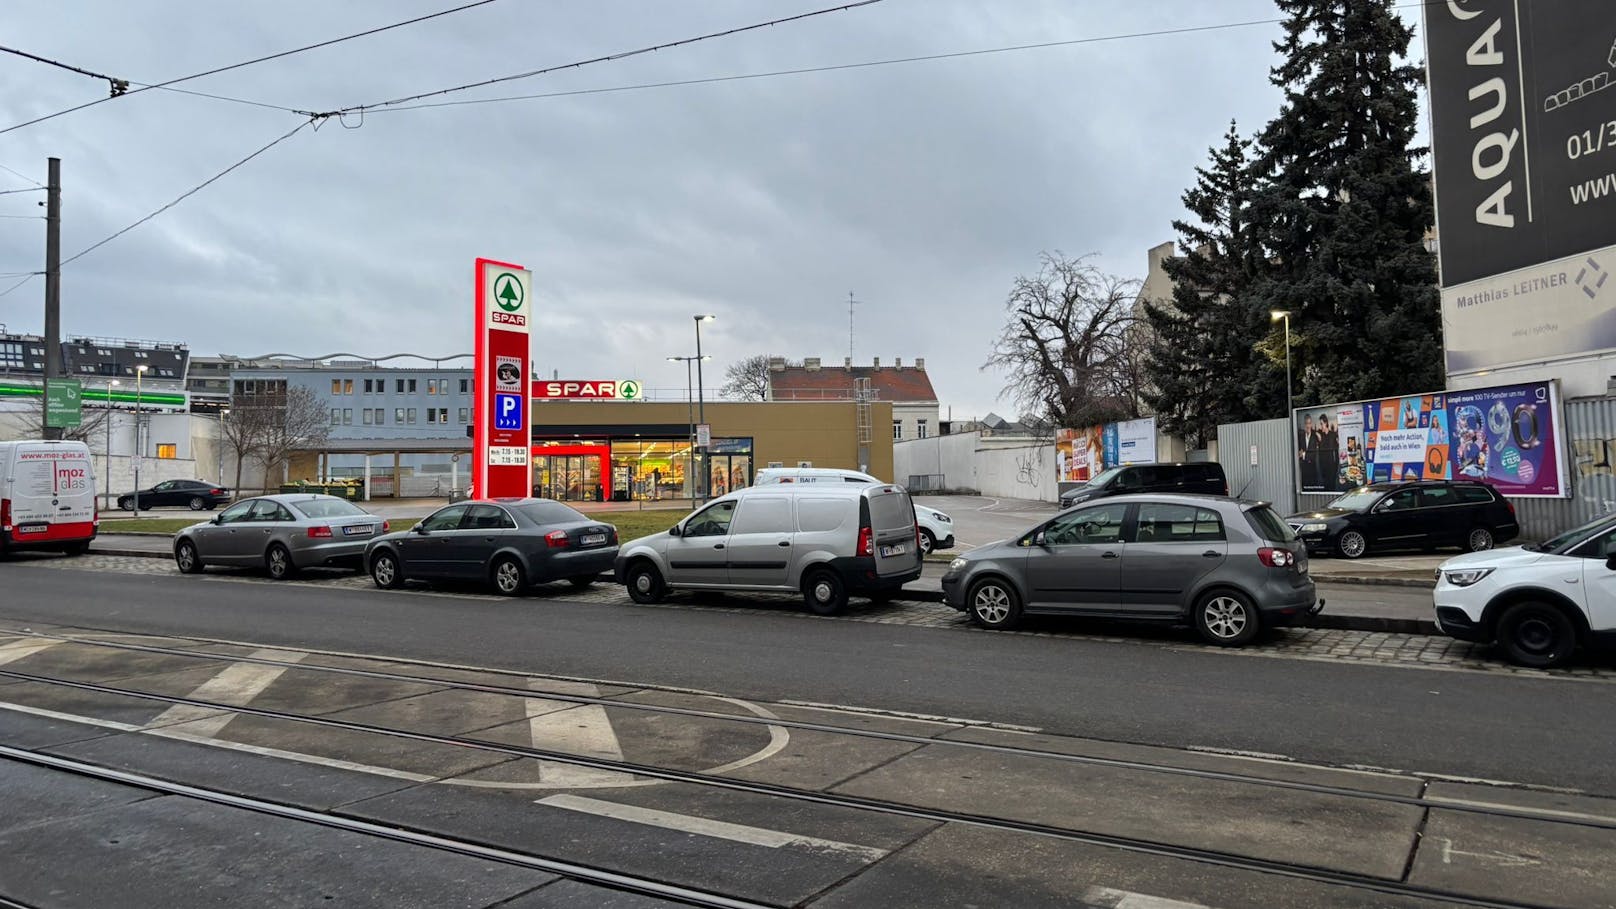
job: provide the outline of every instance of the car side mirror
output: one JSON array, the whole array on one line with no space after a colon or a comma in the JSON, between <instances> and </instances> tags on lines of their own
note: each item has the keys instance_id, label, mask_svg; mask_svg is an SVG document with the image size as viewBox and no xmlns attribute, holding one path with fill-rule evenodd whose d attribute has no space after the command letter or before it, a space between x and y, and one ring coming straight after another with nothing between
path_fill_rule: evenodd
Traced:
<instances>
[{"instance_id":1,"label":"car side mirror","mask_svg":"<svg viewBox=\"0 0 1616 909\"><path fill-rule=\"evenodd\" d=\"M416 524L412 529L415 534L420 535L427 535L429 531L423 524Z\"/></svg>"},{"instance_id":2,"label":"car side mirror","mask_svg":"<svg viewBox=\"0 0 1616 909\"><path fill-rule=\"evenodd\" d=\"M668 530L668 535L675 537L679 537L683 536L681 527L678 524Z\"/></svg>"},{"instance_id":3,"label":"car side mirror","mask_svg":"<svg viewBox=\"0 0 1616 909\"><path fill-rule=\"evenodd\" d=\"M1033 545L1044 547L1048 547L1047 538L1045 532L1039 531L1033 536L1032 541Z\"/></svg>"},{"instance_id":4,"label":"car side mirror","mask_svg":"<svg viewBox=\"0 0 1616 909\"><path fill-rule=\"evenodd\" d=\"M223 516L222 514L213 516L208 523L215 525L220 525L224 522L222 520Z\"/></svg>"},{"instance_id":5,"label":"car side mirror","mask_svg":"<svg viewBox=\"0 0 1616 909\"><path fill-rule=\"evenodd\" d=\"M1616 554L1612 554L1607 558L1605 564L1607 569L1616 573Z\"/></svg>"}]
</instances>

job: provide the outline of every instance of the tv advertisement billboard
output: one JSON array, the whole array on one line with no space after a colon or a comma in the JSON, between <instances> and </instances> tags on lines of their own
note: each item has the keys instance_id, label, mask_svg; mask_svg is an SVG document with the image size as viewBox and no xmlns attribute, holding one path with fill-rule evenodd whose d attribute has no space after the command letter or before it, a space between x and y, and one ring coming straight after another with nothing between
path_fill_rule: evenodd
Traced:
<instances>
[{"instance_id":1,"label":"tv advertisement billboard","mask_svg":"<svg viewBox=\"0 0 1616 909\"><path fill-rule=\"evenodd\" d=\"M1557 384L1549 381L1463 391L1422 394L1300 409L1293 413L1299 491L1306 493L1334 493L1372 482L1444 479L1478 480L1494 486L1501 495L1513 497L1566 497L1569 492Z\"/></svg>"},{"instance_id":2,"label":"tv advertisement billboard","mask_svg":"<svg viewBox=\"0 0 1616 909\"><path fill-rule=\"evenodd\" d=\"M1056 444L1057 477L1060 482L1086 483L1105 469L1126 464L1149 463L1156 461L1156 443L1157 431L1155 417L1092 426L1081 429L1065 429L1057 431Z\"/></svg>"},{"instance_id":3,"label":"tv advertisement billboard","mask_svg":"<svg viewBox=\"0 0 1616 909\"><path fill-rule=\"evenodd\" d=\"M1426 36L1446 370L1453 375L1517 364L1546 362L1616 348L1616 163L1616 5L1607 0L1558 0L1526 4L1512 0L1449 0L1425 5Z\"/></svg>"}]
</instances>

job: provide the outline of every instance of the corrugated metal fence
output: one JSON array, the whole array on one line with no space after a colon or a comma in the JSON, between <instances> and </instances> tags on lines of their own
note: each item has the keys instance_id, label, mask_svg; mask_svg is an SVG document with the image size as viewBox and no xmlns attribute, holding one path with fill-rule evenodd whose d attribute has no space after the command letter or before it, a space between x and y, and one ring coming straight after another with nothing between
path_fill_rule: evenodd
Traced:
<instances>
[{"instance_id":1,"label":"corrugated metal fence","mask_svg":"<svg viewBox=\"0 0 1616 909\"><path fill-rule=\"evenodd\" d=\"M1293 451L1288 422L1285 418L1241 424L1226 424L1218 427L1217 461L1223 466L1233 496L1268 501L1283 515L1297 511L1292 472Z\"/></svg>"}]
</instances>

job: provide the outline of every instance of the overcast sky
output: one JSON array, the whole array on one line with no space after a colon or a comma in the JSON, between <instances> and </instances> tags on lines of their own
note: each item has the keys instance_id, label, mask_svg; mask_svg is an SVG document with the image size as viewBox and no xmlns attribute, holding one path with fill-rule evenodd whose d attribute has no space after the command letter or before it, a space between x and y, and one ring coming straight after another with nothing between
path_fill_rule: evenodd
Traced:
<instances>
[{"instance_id":1,"label":"overcast sky","mask_svg":"<svg viewBox=\"0 0 1616 909\"><path fill-rule=\"evenodd\" d=\"M1013 276L1035 269L1041 249L1095 254L1108 271L1143 278L1147 248L1171 238L1180 195L1232 117L1249 133L1275 115L1280 94L1266 82L1278 25L1257 26L748 80L371 114L306 130L146 224L64 268L64 332L185 342L198 354L455 353L471 350L472 258L485 255L531 267L540 314L533 347L539 371L577 378L639 378L652 388L683 391L684 371L663 357L694 353L692 313L717 314L702 336L713 386L727 363L754 352L839 362L849 353L848 292L857 294L855 359L924 358L944 406L958 418L1010 412L998 373L982 371ZM187 88L313 111L363 104L692 36L830 5L831 0L501 0L474 10L184 84ZM889 0L820 18L442 98L466 100L739 75L1275 18L1270 0ZM63 256L72 255L144 215L298 124L295 114L152 90L0 135L0 163L44 183L46 156L64 159ZM55 0L0 8L0 43L129 80L152 83L455 6L455 0L285 0L272 4ZM106 95L106 83L8 55L0 57L0 128ZM41 268L43 221L0 218L0 275ZM0 299L0 322L15 332L42 328L42 280ZM0 215L37 214L35 194L0 195ZM0 170L0 190L29 186Z\"/></svg>"}]
</instances>

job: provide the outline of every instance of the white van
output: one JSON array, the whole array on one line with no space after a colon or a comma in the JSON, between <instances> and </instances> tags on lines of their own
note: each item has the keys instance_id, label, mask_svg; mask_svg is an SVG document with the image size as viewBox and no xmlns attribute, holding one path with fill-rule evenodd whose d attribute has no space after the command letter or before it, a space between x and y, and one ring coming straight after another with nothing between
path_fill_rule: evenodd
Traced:
<instances>
[{"instance_id":1,"label":"white van","mask_svg":"<svg viewBox=\"0 0 1616 909\"><path fill-rule=\"evenodd\" d=\"M901 487L889 485L818 485L758 485L721 496L666 531L622 545L614 568L617 581L626 585L633 600L646 604L658 602L671 589L801 592L810 611L831 616L845 608L850 594L886 600L921 575L921 559L911 501Z\"/></svg>"},{"instance_id":2,"label":"white van","mask_svg":"<svg viewBox=\"0 0 1616 909\"><path fill-rule=\"evenodd\" d=\"M25 549L53 549L73 554L84 554L97 533L99 519L95 496L96 483L90 451L84 442L25 440L0 442L0 553Z\"/></svg>"},{"instance_id":3,"label":"white van","mask_svg":"<svg viewBox=\"0 0 1616 909\"><path fill-rule=\"evenodd\" d=\"M880 484L884 482L869 474L858 471L833 468L778 467L758 469L754 481L755 486L775 484L820 484L833 483L856 484ZM921 531L920 546L923 554L954 548L955 542L952 518L941 511L916 503L914 509Z\"/></svg>"}]
</instances>

